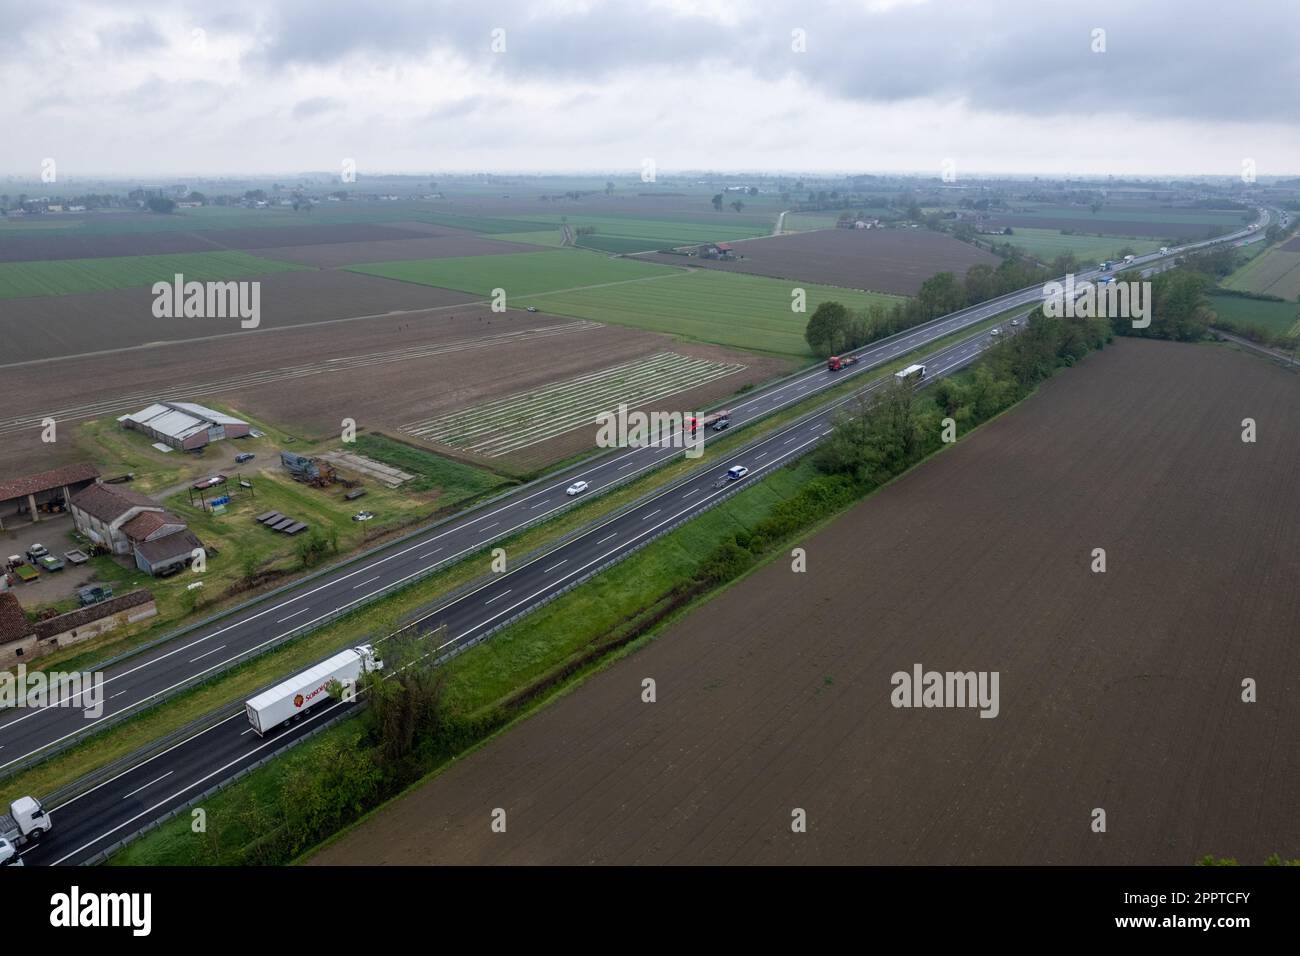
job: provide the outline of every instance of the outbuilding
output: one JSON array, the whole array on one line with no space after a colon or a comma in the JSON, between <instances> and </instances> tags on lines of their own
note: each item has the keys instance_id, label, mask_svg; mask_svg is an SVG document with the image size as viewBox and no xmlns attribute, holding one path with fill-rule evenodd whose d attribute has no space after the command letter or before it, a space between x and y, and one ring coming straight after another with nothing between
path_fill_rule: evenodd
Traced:
<instances>
[{"instance_id":1,"label":"outbuilding","mask_svg":"<svg viewBox=\"0 0 1300 956\"><path fill-rule=\"evenodd\" d=\"M124 427L141 431L156 441L181 450L195 450L213 441L247 436L251 427L244 421L198 404L185 402L158 402L119 420Z\"/></svg>"},{"instance_id":2,"label":"outbuilding","mask_svg":"<svg viewBox=\"0 0 1300 956\"><path fill-rule=\"evenodd\" d=\"M4 530L6 519L24 518L37 523L42 512L56 512L64 509L73 495L95 482L99 475L98 469L90 463L78 463L11 480L0 482L0 530Z\"/></svg>"}]
</instances>

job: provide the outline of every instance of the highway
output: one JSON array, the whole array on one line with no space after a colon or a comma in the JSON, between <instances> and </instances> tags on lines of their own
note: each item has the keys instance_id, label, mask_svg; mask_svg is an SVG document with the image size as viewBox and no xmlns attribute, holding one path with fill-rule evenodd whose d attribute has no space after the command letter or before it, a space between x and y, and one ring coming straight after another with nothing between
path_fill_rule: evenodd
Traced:
<instances>
[{"instance_id":1,"label":"highway","mask_svg":"<svg viewBox=\"0 0 1300 956\"><path fill-rule=\"evenodd\" d=\"M629 509L591 527L554 551L489 579L483 586L454 600L420 620L416 625L423 634L446 627L445 640L435 649L445 653L454 646L470 643L495 627L595 573L597 569L638 549L650 540L762 476L804 454L830 431L835 413L859 394L875 392L893 378L884 374L860 389L712 461L704 468L672 483ZM21 851L25 864L71 865L89 861L141 827L291 742L353 704L333 703L310 714L300 722L261 738L254 733L242 711L150 758L59 806L48 807L55 826L41 841ZM940 377L975 361L991 339L981 331L926 357L927 379ZM733 464L749 467L749 474L738 481L727 481L726 473Z\"/></svg>"},{"instance_id":2,"label":"highway","mask_svg":"<svg viewBox=\"0 0 1300 956\"><path fill-rule=\"evenodd\" d=\"M553 476L269 600L254 603L208 628L130 658L105 673L106 708L100 720L222 668L249 650L270 645L285 634L357 604L376 591L417 576L448 559L478 552L513 531L572 503L563 490L576 479L590 482L593 493L681 454L681 448L660 445L615 451ZM849 395L716 457L707 451L698 468L621 511L600 520L543 557L491 577L482 587L445 604L419 622L422 632L447 626L445 651L470 642L578 582L747 483L801 455L824 437L839 406L854 399ZM71 864L88 861L141 827L304 734L345 704L334 704L263 740L252 733L242 712L183 741L50 810L56 826L41 842L22 851L26 863ZM858 350L859 363L836 373L814 368L748 395L730 408L735 425L751 422L994 315L1041 300L1042 288L1024 290L945 317ZM0 756L10 763L93 724L77 706L11 710L0 725ZM929 380L965 366L980 354L989 337L980 332L925 358ZM737 463L751 470L740 482L725 482L726 470ZM890 379L886 375L863 385L872 392ZM1133 268L1161 257L1153 254L1128 265ZM1096 276L1093 270L1076 275L1080 282Z\"/></svg>"},{"instance_id":3,"label":"highway","mask_svg":"<svg viewBox=\"0 0 1300 956\"><path fill-rule=\"evenodd\" d=\"M190 632L103 669L103 709L97 718L86 716L80 696L62 697L59 706L17 709L0 716L0 772L50 746L61 745L128 710L138 710L162 696L228 668L247 655L314 628L396 586L488 548L492 544L576 504L564 491L577 480L589 482L587 498L650 470L684 452L670 440L637 448L617 449L455 517L428 530L267 599L252 602L204 628ZM1034 304L1042 298L1040 288L1014 293L933 321L857 350L859 364L831 373L823 365L749 393L730 406L733 429L751 423L929 343L1017 306Z\"/></svg>"}]
</instances>

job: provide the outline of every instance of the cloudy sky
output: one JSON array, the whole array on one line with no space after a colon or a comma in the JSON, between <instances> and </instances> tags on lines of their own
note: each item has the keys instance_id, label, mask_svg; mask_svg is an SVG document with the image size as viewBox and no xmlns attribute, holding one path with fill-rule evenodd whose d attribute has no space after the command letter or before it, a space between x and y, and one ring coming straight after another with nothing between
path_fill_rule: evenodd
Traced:
<instances>
[{"instance_id":1,"label":"cloudy sky","mask_svg":"<svg viewBox=\"0 0 1300 956\"><path fill-rule=\"evenodd\" d=\"M946 159L960 172L1237 174L1253 158L1260 176L1300 173L1300 17L1295 0L892 0L705 0L408 2L404 0L247 0L88 3L0 0L0 175L38 176L42 158L55 158L60 177L333 171L348 157L364 172L487 170L637 170L648 157L662 170L939 171Z\"/></svg>"}]
</instances>

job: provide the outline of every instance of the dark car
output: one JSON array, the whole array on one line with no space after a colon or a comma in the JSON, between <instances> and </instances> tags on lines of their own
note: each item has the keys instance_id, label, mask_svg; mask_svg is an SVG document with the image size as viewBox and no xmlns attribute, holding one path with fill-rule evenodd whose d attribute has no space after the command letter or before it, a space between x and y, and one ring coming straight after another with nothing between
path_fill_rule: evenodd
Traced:
<instances>
[{"instance_id":1,"label":"dark car","mask_svg":"<svg viewBox=\"0 0 1300 956\"><path fill-rule=\"evenodd\" d=\"M235 463L243 463L251 460L255 458L255 453L243 452L245 453L240 453L235 456Z\"/></svg>"}]
</instances>

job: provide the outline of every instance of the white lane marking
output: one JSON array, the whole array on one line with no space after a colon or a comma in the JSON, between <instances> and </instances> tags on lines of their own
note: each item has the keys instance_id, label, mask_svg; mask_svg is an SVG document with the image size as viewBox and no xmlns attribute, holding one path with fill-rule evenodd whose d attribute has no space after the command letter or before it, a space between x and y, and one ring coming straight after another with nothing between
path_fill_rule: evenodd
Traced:
<instances>
[{"instance_id":1,"label":"white lane marking","mask_svg":"<svg viewBox=\"0 0 1300 956\"><path fill-rule=\"evenodd\" d=\"M611 540L615 537L617 537L617 532L604 538L597 542L597 546Z\"/></svg>"},{"instance_id":2,"label":"white lane marking","mask_svg":"<svg viewBox=\"0 0 1300 956\"><path fill-rule=\"evenodd\" d=\"M311 610L311 608L304 608L276 621L277 624L281 623L301 614Z\"/></svg>"},{"instance_id":3,"label":"white lane marking","mask_svg":"<svg viewBox=\"0 0 1300 956\"><path fill-rule=\"evenodd\" d=\"M567 562L567 558L548 568L544 569L543 573L548 573L554 570Z\"/></svg>"},{"instance_id":4,"label":"white lane marking","mask_svg":"<svg viewBox=\"0 0 1300 956\"><path fill-rule=\"evenodd\" d=\"M551 500L547 499L531 507L529 510L536 510L536 508L546 506Z\"/></svg>"},{"instance_id":5,"label":"white lane marking","mask_svg":"<svg viewBox=\"0 0 1300 956\"><path fill-rule=\"evenodd\" d=\"M434 549L431 551L417 557L417 560L423 560L443 550L441 547Z\"/></svg>"},{"instance_id":6,"label":"white lane marking","mask_svg":"<svg viewBox=\"0 0 1300 956\"><path fill-rule=\"evenodd\" d=\"M490 604L507 594L511 593L512 589L507 589L500 594L493 597L489 599L484 602L485 606Z\"/></svg>"},{"instance_id":7,"label":"white lane marking","mask_svg":"<svg viewBox=\"0 0 1300 956\"><path fill-rule=\"evenodd\" d=\"M691 489L685 493L682 497L683 498L689 497L690 495L694 494L700 490L698 487Z\"/></svg>"},{"instance_id":8,"label":"white lane marking","mask_svg":"<svg viewBox=\"0 0 1300 956\"><path fill-rule=\"evenodd\" d=\"M494 522L493 524L485 526L482 530L486 531L498 526L501 522Z\"/></svg>"},{"instance_id":9,"label":"white lane marking","mask_svg":"<svg viewBox=\"0 0 1300 956\"><path fill-rule=\"evenodd\" d=\"M647 520L660 512L663 509L656 509L655 511L651 512L644 517L643 520Z\"/></svg>"},{"instance_id":10,"label":"white lane marking","mask_svg":"<svg viewBox=\"0 0 1300 956\"><path fill-rule=\"evenodd\" d=\"M168 771L161 776L137 789L123 796L122 800L128 799L132 796L157 783L174 773L174 771Z\"/></svg>"},{"instance_id":11,"label":"white lane marking","mask_svg":"<svg viewBox=\"0 0 1300 956\"><path fill-rule=\"evenodd\" d=\"M211 654L224 649L227 645L222 645L194 658L187 663L193 663Z\"/></svg>"},{"instance_id":12,"label":"white lane marking","mask_svg":"<svg viewBox=\"0 0 1300 956\"><path fill-rule=\"evenodd\" d=\"M462 639L478 629L483 627L521 607L525 607L539 596L547 592L550 586L545 586L487 619L473 626L439 646L438 651ZM610 557L628 547L627 543L594 558L558 580L562 581L580 574L586 569L598 566ZM669 516L657 524L633 536L628 544L653 533L658 529L689 513L693 509L689 507ZM790 457L808 445L814 444L819 440L814 438L806 441L778 457L771 463L755 468L769 468L776 464L781 458ZM712 493L709 498L727 493L728 487Z\"/></svg>"},{"instance_id":13,"label":"white lane marking","mask_svg":"<svg viewBox=\"0 0 1300 956\"><path fill-rule=\"evenodd\" d=\"M352 589L356 589L362 587L379 579L378 575L360 583L353 585Z\"/></svg>"},{"instance_id":14,"label":"white lane marking","mask_svg":"<svg viewBox=\"0 0 1300 956\"><path fill-rule=\"evenodd\" d=\"M233 760L150 807L126 821L100 834L81 846L55 861L52 865L58 865L77 855L105 838L123 829L143 817L151 814L170 801L191 790L210 779L223 773L229 768L248 758L262 750L275 745L279 740L278 736L245 754L240 755ZM337 702L307 718L302 726L328 714L335 708L343 706L343 702ZM155 756L152 760L201 735L222 726L218 724ZM91 792L118 778L116 777L79 795L61 806L65 807ZM242 713L234 717L243 717ZM60 806L53 809L59 810Z\"/></svg>"}]
</instances>

